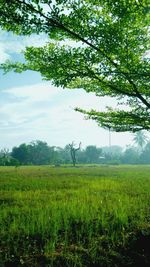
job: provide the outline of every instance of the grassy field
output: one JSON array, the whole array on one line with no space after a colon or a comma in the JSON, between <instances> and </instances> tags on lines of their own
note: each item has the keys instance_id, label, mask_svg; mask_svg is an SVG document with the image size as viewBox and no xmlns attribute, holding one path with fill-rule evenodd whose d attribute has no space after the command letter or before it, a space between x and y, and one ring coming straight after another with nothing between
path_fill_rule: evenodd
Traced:
<instances>
[{"instance_id":1,"label":"grassy field","mask_svg":"<svg viewBox=\"0 0 150 267\"><path fill-rule=\"evenodd\" d=\"M46 166L34 167L0 167L0 212L1 238L0 251L1 255L0 264L1 267L26 266L26 267L39 266L79 267L83 266L88 267L150 267L150 261L150 166L114 166L80 167L76 168L68 167L60 167L58 168Z\"/></svg>"}]
</instances>

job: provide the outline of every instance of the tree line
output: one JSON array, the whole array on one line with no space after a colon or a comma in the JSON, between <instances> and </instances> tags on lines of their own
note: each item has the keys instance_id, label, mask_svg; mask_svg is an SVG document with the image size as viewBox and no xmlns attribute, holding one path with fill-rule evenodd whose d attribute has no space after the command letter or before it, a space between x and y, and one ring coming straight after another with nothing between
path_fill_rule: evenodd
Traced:
<instances>
[{"instance_id":1,"label":"tree line","mask_svg":"<svg viewBox=\"0 0 150 267\"><path fill-rule=\"evenodd\" d=\"M59 166L62 164L72 164L75 166L76 163L81 164L112 164L116 165L121 164L150 164L150 140L144 143L136 144L137 139L134 146L128 146L124 149L121 147L116 145L112 146L97 147L94 145L90 145L83 149L82 150L81 145L78 149L73 143L71 144L67 144L64 148L55 146L50 146L45 142L39 140L35 140L28 144L24 143L16 147L13 147L12 152L7 149L1 149L0 154L0 166L9 166L32 165L50 165ZM71 145L74 149L74 153L75 160L72 156Z\"/></svg>"}]
</instances>

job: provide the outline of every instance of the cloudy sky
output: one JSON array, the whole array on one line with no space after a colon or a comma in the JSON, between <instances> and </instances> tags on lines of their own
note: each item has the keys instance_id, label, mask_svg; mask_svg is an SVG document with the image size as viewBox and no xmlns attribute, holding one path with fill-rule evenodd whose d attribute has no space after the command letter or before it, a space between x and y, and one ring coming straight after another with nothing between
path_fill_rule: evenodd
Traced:
<instances>
[{"instance_id":1,"label":"cloudy sky","mask_svg":"<svg viewBox=\"0 0 150 267\"><path fill-rule=\"evenodd\" d=\"M83 114L73 111L76 106L89 109L94 107L98 110L103 110L106 105L115 105L114 100L107 98L100 98L91 93L86 93L82 90L73 90L58 88L54 87L51 82L43 81L39 73L28 71L21 74L17 74L12 72L5 75L0 70L0 149L6 147L11 149L14 146L16 146L24 142L28 143L33 140L41 140L45 141L50 145L54 145L63 147L67 144L73 141L77 144L81 141L83 148L90 144L100 147L109 145L109 132L101 128L93 121L85 119ZM4 62L8 59L17 60L21 58L21 51L27 46L32 45L39 46L47 42L47 38L43 36L21 37L15 36L12 34L6 32L0 31L0 63ZM111 135L111 141L112 145L119 145L124 147L127 145L132 143L133 134L127 133L113 133Z\"/></svg>"}]
</instances>

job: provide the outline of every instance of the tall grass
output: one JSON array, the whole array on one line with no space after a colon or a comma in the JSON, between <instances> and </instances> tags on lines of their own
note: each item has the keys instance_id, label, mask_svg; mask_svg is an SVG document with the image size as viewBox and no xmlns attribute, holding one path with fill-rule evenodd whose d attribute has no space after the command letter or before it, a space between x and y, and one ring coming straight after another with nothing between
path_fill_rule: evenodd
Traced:
<instances>
[{"instance_id":1,"label":"tall grass","mask_svg":"<svg viewBox=\"0 0 150 267\"><path fill-rule=\"evenodd\" d=\"M44 167L21 167L17 168L9 167L0 167L0 182L1 190L0 194L1 214L0 220L1 228L1 259L0 266L14 266L47 266L111 266L136 266L137 259L142 261L143 266L149 266L150 263L148 253L145 247L145 242L149 242L150 224L150 166L130 166L97 167L91 168L87 167L75 168L67 167L56 168L42 166Z\"/></svg>"}]
</instances>

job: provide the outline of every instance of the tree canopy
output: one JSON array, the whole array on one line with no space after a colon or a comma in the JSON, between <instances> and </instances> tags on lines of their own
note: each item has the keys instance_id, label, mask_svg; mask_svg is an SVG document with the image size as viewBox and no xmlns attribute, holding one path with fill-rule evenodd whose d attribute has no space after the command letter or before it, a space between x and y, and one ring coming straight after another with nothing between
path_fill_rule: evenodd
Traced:
<instances>
[{"instance_id":1,"label":"tree canopy","mask_svg":"<svg viewBox=\"0 0 150 267\"><path fill-rule=\"evenodd\" d=\"M0 166L15 166L17 167L21 165L54 165L56 168L63 164L74 164L74 167L77 164L94 164L106 164L111 165L126 164L150 164L150 140L147 139L144 146L140 149L136 146L127 146L124 150L122 147L114 145L112 146L97 147L94 145L89 145L84 148L78 149L79 147L74 146L74 143L71 143L72 147L75 151L74 150L75 155L71 154L70 148L70 144L67 145L63 148L54 146L49 146L46 142L38 140L27 143L23 143L18 146L13 147L11 152L9 149L4 148L0 150Z\"/></svg>"},{"instance_id":2,"label":"tree canopy","mask_svg":"<svg viewBox=\"0 0 150 267\"><path fill-rule=\"evenodd\" d=\"M143 150L144 144L145 146L148 140L148 137L146 136L144 132L140 131L136 133L135 134L133 139L134 143L135 144L140 148L138 149Z\"/></svg>"},{"instance_id":3,"label":"tree canopy","mask_svg":"<svg viewBox=\"0 0 150 267\"><path fill-rule=\"evenodd\" d=\"M150 74L149 53L149 25L150 14L147 0L71 0L0 0L0 26L7 31L12 31L17 34L25 35L45 33L49 36L49 43L42 47L27 47L24 53L25 57L25 63L15 62L8 62L0 66L6 72L13 69L18 72L29 70L38 71L47 80L51 80L55 86L60 86L66 88L82 88L87 92L93 92L99 97L109 96L116 99L118 106L116 109L109 107L104 111L87 111L77 107L76 110L86 114L88 118L95 120L100 126L117 131L138 131L143 129L150 130L150 95L149 78Z\"/></svg>"},{"instance_id":4,"label":"tree canopy","mask_svg":"<svg viewBox=\"0 0 150 267\"><path fill-rule=\"evenodd\" d=\"M13 147L11 154L12 157L18 160L21 164L26 165L46 165L52 163L54 163L55 159L55 155L54 146L53 147L49 147L47 143L39 140L35 140L37 141L33 141L29 144L24 143L22 144L18 147Z\"/></svg>"}]
</instances>

